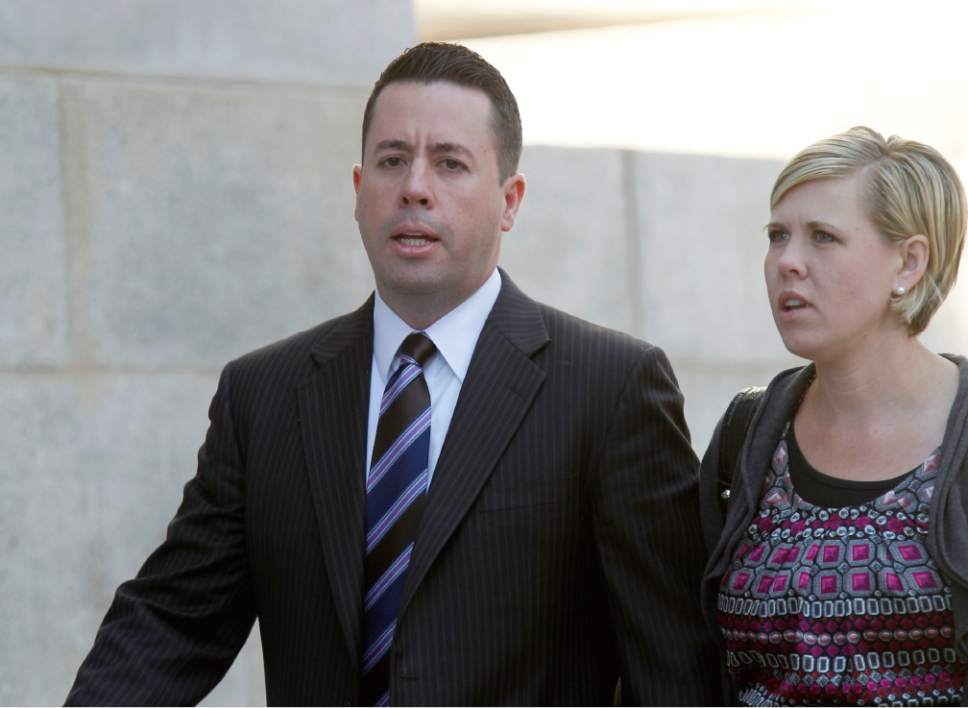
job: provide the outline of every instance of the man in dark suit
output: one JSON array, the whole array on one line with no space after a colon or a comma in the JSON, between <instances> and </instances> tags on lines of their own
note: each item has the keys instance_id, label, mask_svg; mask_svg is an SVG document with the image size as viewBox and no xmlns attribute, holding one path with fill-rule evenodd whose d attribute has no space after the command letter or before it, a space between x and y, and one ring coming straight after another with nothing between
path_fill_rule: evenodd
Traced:
<instances>
[{"instance_id":1,"label":"man in dark suit","mask_svg":"<svg viewBox=\"0 0 968 708\"><path fill-rule=\"evenodd\" d=\"M199 701L224 675L258 616L270 704L610 704L619 678L626 703L697 704L718 701L717 652L699 614L698 591L703 560L697 516L696 460L689 446L680 393L666 357L658 348L574 318L528 299L496 265L502 232L510 230L525 192L525 178L516 172L522 137L515 99L497 70L463 46L426 43L393 60L374 87L363 120L363 161L353 170L357 222L376 278L377 292L359 310L242 357L225 367L210 409L210 429L166 540L118 592L68 698L72 703L179 704Z\"/></svg>"}]
</instances>

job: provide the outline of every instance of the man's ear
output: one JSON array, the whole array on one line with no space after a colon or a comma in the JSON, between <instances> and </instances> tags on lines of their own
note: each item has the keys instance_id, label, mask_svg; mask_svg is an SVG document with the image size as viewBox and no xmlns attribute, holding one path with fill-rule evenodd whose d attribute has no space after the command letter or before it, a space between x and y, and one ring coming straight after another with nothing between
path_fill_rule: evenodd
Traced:
<instances>
[{"instance_id":1,"label":"man's ear","mask_svg":"<svg viewBox=\"0 0 968 708\"><path fill-rule=\"evenodd\" d=\"M901 242L899 250L900 265L897 273L895 287L902 286L909 292L922 278L928 267L930 252L930 245L927 237L921 234L914 234Z\"/></svg>"},{"instance_id":2,"label":"man's ear","mask_svg":"<svg viewBox=\"0 0 968 708\"><path fill-rule=\"evenodd\" d=\"M354 217L357 222L359 222L360 209L359 202L359 193L362 175L361 174L362 169L361 165L354 165L352 172L352 178L355 195L356 195L354 207Z\"/></svg>"},{"instance_id":3,"label":"man's ear","mask_svg":"<svg viewBox=\"0 0 968 708\"><path fill-rule=\"evenodd\" d=\"M525 176L519 173L515 173L506 179L502 187L504 195L504 209L501 220L501 230L505 232L510 231L513 226L519 208L523 200L526 189L526 181Z\"/></svg>"}]
</instances>

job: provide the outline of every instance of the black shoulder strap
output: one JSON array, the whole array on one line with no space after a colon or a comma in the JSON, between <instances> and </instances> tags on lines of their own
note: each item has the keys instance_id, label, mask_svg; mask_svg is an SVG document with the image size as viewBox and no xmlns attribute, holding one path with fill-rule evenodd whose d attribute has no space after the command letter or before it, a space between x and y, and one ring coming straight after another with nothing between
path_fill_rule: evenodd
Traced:
<instances>
[{"instance_id":1,"label":"black shoulder strap","mask_svg":"<svg viewBox=\"0 0 968 708\"><path fill-rule=\"evenodd\" d=\"M739 458L739 454L745 439L755 408L764 391L764 387L748 387L736 394L724 414L720 438L719 473L719 501L722 517L725 518L732 482Z\"/></svg>"}]
</instances>

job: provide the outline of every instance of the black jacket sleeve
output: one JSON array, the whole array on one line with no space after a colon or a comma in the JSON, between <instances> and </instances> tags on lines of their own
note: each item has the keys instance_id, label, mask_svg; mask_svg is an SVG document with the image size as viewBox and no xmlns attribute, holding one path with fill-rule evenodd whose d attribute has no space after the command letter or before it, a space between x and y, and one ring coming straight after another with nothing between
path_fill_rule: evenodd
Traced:
<instances>
[{"instance_id":1,"label":"black jacket sleeve","mask_svg":"<svg viewBox=\"0 0 968 708\"><path fill-rule=\"evenodd\" d=\"M719 654L713 637L702 617L699 599L700 583L705 557L700 529L697 470L698 462L692 450L683 413L683 400L667 357L660 349L653 347L644 352L638 364L630 372L610 425L599 469L593 501L593 520L597 543L611 603L611 614L621 666L623 703L639 705L703 705L720 703L722 692L718 677Z\"/></svg>"}]
</instances>

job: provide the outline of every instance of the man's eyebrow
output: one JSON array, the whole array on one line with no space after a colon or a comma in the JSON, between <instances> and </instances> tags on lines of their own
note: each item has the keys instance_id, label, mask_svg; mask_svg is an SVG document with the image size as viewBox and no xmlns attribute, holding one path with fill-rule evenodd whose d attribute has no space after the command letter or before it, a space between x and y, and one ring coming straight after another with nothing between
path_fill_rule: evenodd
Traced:
<instances>
[{"instance_id":1,"label":"man's eyebrow","mask_svg":"<svg viewBox=\"0 0 968 708\"><path fill-rule=\"evenodd\" d=\"M461 144L450 142L440 142L432 145L430 149L432 153L436 154L443 153L451 153L464 155L468 157L473 157L472 152L467 148Z\"/></svg>"},{"instance_id":2,"label":"man's eyebrow","mask_svg":"<svg viewBox=\"0 0 968 708\"><path fill-rule=\"evenodd\" d=\"M374 150L400 150L411 151L412 147L406 141L398 139L390 139L386 140L383 140L377 143Z\"/></svg>"},{"instance_id":3,"label":"man's eyebrow","mask_svg":"<svg viewBox=\"0 0 968 708\"><path fill-rule=\"evenodd\" d=\"M470 149L459 143L445 141L432 144L429 149L432 154L457 154L469 157L474 157ZM408 152L413 152L414 148L409 142L399 139L387 139L378 142L375 146L374 151L393 150Z\"/></svg>"}]
</instances>

